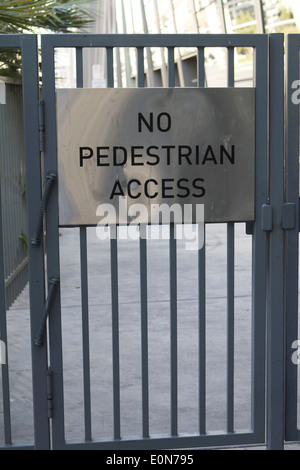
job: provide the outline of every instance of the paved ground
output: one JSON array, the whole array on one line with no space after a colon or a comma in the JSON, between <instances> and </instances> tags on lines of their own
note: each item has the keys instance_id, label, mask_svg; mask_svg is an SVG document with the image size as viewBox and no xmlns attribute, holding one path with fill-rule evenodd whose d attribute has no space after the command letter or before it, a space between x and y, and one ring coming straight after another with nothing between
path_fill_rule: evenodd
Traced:
<instances>
[{"instance_id":1,"label":"paved ground","mask_svg":"<svg viewBox=\"0 0 300 470\"><path fill-rule=\"evenodd\" d=\"M111 437L113 432L112 407L111 309L108 243L97 238L94 229L88 230L91 385L93 438ZM150 423L151 434L168 435L170 427L170 352L168 248L168 241L151 241L148 246L149 276L149 357ZM226 424L226 226L209 226L207 233L207 318L207 384L207 431L223 431ZM122 436L139 435L141 428L141 380L139 273L138 243L134 241L122 241L119 246L121 409ZM82 364L81 314L78 229L61 230L61 279L66 437L71 440L84 439ZM198 432L198 315L197 252L186 250L185 242L178 242L178 354L179 432L184 433ZM251 418L251 237L245 235L245 225L236 225L235 294L235 430L246 430L250 428ZM32 442L32 416L28 289L25 290L8 313L8 327L12 425L14 442ZM3 439L3 421L0 413L0 444Z\"/></svg>"}]
</instances>

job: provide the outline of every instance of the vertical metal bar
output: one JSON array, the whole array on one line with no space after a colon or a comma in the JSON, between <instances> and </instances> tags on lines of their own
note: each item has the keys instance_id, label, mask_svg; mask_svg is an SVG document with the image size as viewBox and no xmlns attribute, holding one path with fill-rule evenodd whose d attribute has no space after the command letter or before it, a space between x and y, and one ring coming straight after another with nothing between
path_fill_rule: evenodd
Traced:
<instances>
[{"instance_id":1,"label":"vertical metal bar","mask_svg":"<svg viewBox=\"0 0 300 470\"><path fill-rule=\"evenodd\" d=\"M83 88L83 51L81 47L77 47L76 50L76 80L77 88Z\"/></svg>"},{"instance_id":2,"label":"vertical metal bar","mask_svg":"<svg viewBox=\"0 0 300 470\"><path fill-rule=\"evenodd\" d=\"M234 432L234 242L235 228L234 223L231 222L227 224L227 430L230 434ZM234 48L230 47L228 50L228 87L234 87Z\"/></svg>"},{"instance_id":3,"label":"vertical metal bar","mask_svg":"<svg viewBox=\"0 0 300 470\"><path fill-rule=\"evenodd\" d=\"M118 231L117 226L111 227L111 238L110 242L111 252L111 286L112 308L112 330L113 376L113 393L114 415L114 436L116 440L121 438L120 402L120 363L119 340L119 300L118 277L118 240L117 242ZM107 47L107 85L110 89L114 87L113 60L113 47Z\"/></svg>"},{"instance_id":4,"label":"vertical metal bar","mask_svg":"<svg viewBox=\"0 0 300 470\"><path fill-rule=\"evenodd\" d=\"M2 382L3 411L4 425L4 441L6 445L12 445L11 426L10 398L9 383L9 376L7 352L7 339L6 304L5 281L4 263L3 236L1 190L1 180L0 183L0 340L4 343L6 350L6 358L5 363L1 364Z\"/></svg>"},{"instance_id":5,"label":"vertical metal bar","mask_svg":"<svg viewBox=\"0 0 300 470\"><path fill-rule=\"evenodd\" d=\"M147 243L145 238L146 236L146 226L142 225L140 228L141 231L140 236L140 276L141 298L141 331L142 353L142 401L143 433L143 437L149 437L149 384L148 361L148 307L147 300L148 296L147 287Z\"/></svg>"},{"instance_id":6,"label":"vertical metal bar","mask_svg":"<svg viewBox=\"0 0 300 470\"><path fill-rule=\"evenodd\" d=\"M108 88L113 88L114 86L114 73L113 54L113 47L108 47L106 48L107 58L107 84Z\"/></svg>"},{"instance_id":7,"label":"vertical metal bar","mask_svg":"<svg viewBox=\"0 0 300 470\"><path fill-rule=\"evenodd\" d=\"M142 47L138 47L137 50L137 62L138 60L137 66L137 70L138 76L137 74L138 83L138 87L143 88L144 86L145 79L144 74L144 48Z\"/></svg>"},{"instance_id":8,"label":"vertical metal bar","mask_svg":"<svg viewBox=\"0 0 300 470\"><path fill-rule=\"evenodd\" d=\"M202 249L198 251L198 287L199 291L198 295L199 311L199 426L200 434L206 434L206 259L205 236L204 232L204 243Z\"/></svg>"},{"instance_id":9,"label":"vertical metal bar","mask_svg":"<svg viewBox=\"0 0 300 470\"><path fill-rule=\"evenodd\" d=\"M82 336L83 358L83 375L84 397L84 409L85 431L85 437L86 441L92 441L91 416L91 402L90 379L90 369L89 320L88 284L88 273L87 250L87 229L83 225L79 230L80 238L80 251L81 273L81 292L82 314ZM83 88L83 53L82 48L76 48L76 76L77 88Z\"/></svg>"},{"instance_id":10,"label":"vertical metal bar","mask_svg":"<svg viewBox=\"0 0 300 470\"><path fill-rule=\"evenodd\" d=\"M36 215L39 209L42 191L41 170L41 160L39 144L39 108L38 53L36 36L32 35L23 38L22 59L22 70L23 92L25 146L26 160L26 188L28 223L28 232L33 231L36 221ZM35 450L47 450L50 446L50 433L47 409L47 381L46 372L48 365L47 349L46 345L41 348L32 347L32 367L33 401L35 444ZM30 321L31 325L31 337L33 346L36 333L39 326L45 300L45 275L44 244L42 239L39 246L33 247L30 243L28 248L29 266Z\"/></svg>"},{"instance_id":11,"label":"vertical metal bar","mask_svg":"<svg viewBox=\"0 0 300 470\"><path fill-rule=\"evenodd\" d=\"M8 217L8 232L11 236L6 237L6 244L10 245L9 249L4 254L5 258L7 256L8 265L9 271L5 274L10 274L14 268L14 245L12 241L16 233L15 226L15 217ZM8 181L13 181L12 162L11 157L8 162L7 169L7 173ZM10 117L14 123L14 118L12 106L12 97L11 88L8 88L9 92L7 95L11 96L9 102L7 97L7 103L10 102L11 104ZM6 298L7 302L6 305L8 309L10 303L12 295L12 289L10 288L6 290ZM8 145L12 147L11 149L12 153L15 153L15 138L12 146L11 146L7 137L6 136ZM15 196L13 190L10 195L13 200ZM6 128L6 133L8 130Z\"/></svg>"},{"instance_id":12,"label":"vertical metal bar","mask_svg":"<svg viewBox=\"0 0 300 470\"><path fill-rule=\"evenodd\" d=\"M297 364L294 364L291 357L293 353L292 346L298 339L298 285L299 269L298 265L299 261L299 104L293 100L293 95L296 90L292 86L295 81L299 80L300 66L299 53L300 47L299 36L291 36L287 35L287 88L286 92L287 100L286 133L286 202L295 203L295 229L287 231L286 236L286 280L285 284L286 292L286 404L286 441L295 441L299 439L297 428L297 379L298 375Z\"/></svg>"},{"instance_id":13,"label":"vertical metal bar","mask_svg":"<svg viewBox=\"0 0 300 470\"><path fill-rule=\"evenodd\" d=\"M145 224L140 226L140 279L141 313L141 337L142 359L142 407L143 437L149 437L149 381L148 337L148 295L147 264L147 247L146 232L147 228ZM144 48L138 48L138 87L144 87Z\"/></svg>"},{"instance_id":14,"label":"vertical metal bar","mask_svg":"<svg viewBox=\"0 0 300 470\"><path fill-rule=\"evenodd\" d=\"M284 270L283 231L281 225L282 206L284 201L284 178L282 170L284 166L284 46L282 34L271 34L269 38L270 44L270 98L269 102L270 112L270 200L273 214L273 228L269 236L269 275L267 321L267 445L269 450L282 450L284 439L284 329Z\"/></svg>"},{"instance_id":15,"label":"vertical metal bar","mask_svg":"<svg viewBox=\"0 0 300 470\"><path fill-rule=\"evenodd\" d=\"M234 232L235 228L233 223L228 223L227 226L227 432L234 432Z\"/></svg>"},{"instance_id":16,"label":"vertical metal bar","mask_svg":"<svg viewBox=\"0 0 300 470\"><path fill-rule=\"evenodd\" d=\"M18 232L20 235L21 231L19 226L20 220L20 215L15 213L15 217L12 218L12 229L14 234L16 234L16 240L18 237ZM15 180L14 172L14 161L19 153L18 148L18 144L17 139L14 139L14 146L13 151L12 149L14 155L11 161L12 164L11 169L11 176L14 177L11 181ZM16 98L15 94L12 88L12 92L13 112L13 119L16 124L18 121L18 116L16 116ZM12 302L15 297L16 291L16 286L14 282L11 287L11 297L10 302ZM15 260L17 257L17 252L15 255ZM14 264L12 268L15 268ZM16 198L16 193L15 196Z\"/></svg>"},{"instance_id":17,"label":"vertical metal bar","mask_svg":"<svg viewBox=\"0 0 300 470\"><path fill-rule=\"evenodd\" d=\"M178 381L177 358L178 354L177 347L177 247L175 233L176 228L174 223L170 225L170 280L170 331L171 339L170 337L171 347L170 351L171 353L171 434L175 436L178 434ZM168 47L168 84L170 88L175 86L175 70L174 51L174 47Z\"/></svg>"},{"instance_id":18,"label":"vertical metal bar","mask_svg":"<svg viewBox=\"0 0 300 470\"><path fill-rule=\"evenodd\" d=\"M175 87L175 68L174 51L174 47L168 47L168 85L170 88Z\"/></svg>"},{"instance_id":19,"label":"vertical metal bar","mask_svg":"<svg viewBox=\"0 0 300 470\"><path fill-rule=\"evenodd\" d=\"M197 50L197 81L198 87L204 88L206 79L205 76L205 48L200 46Z\"/></svg>"},{"instance_id":20,"label":"vertical metal bar","mask_svg":"<svg viewBox=\"0 0 300 470\"><path fill-rule=\"evenodd\" d=\"M176 228L174 223L170 225L170 331L171 339L170 337L171 345L171 432L172 436L178 435L178 374L177 359L178 355L177 338L177 253L175 233Z\"/></svg>"},{"instance_id":21,"label":"vertical metal bar","mask_svg":"<svg viewBox=\"0 0 300 470\"><path fill-rule=\"evenodd\" d=\"M57 286L57 294L54 299L52 306L51 315L49 318L49 348L51 369L53 372L53 386L54 408L52 423L52 441L54 449L63 448L65 444L65 426L63 370L62 347L62 334L61 305L60 286ZM44 36L42 39L42 49L43 99L45 103L45 170L50 169L57 173L57 140L56 117L55 71L55 49L49 36ZM60 278L60 258L59 235L58 192L57 184L53 188L48 204L46 215L47 270L49 278L54 277ZM54 379L59 376L59 380Z\"/></svg>"},{"instance_id":22,"label":"vertical metal bar","mask_svg":"<svg viewBox=\"0 0 300 470\"><path fill-rule=\"evenodd\" d=\"M80 227L80 250L81 272L81 291L82 313L82 331L83 353L83 367L84 389L84 406L85 428L85 439L88 441L92 439L91 422L91 403L90 380L90 365L89 342L89 317L88 294L88 274L87 251L87 244L86 227Z\"/></svg>"},{"instance_id":23,"label":"vertical metal bar","mask_svg":"<svg viewBox=\"0 0 300 470\"><path fill-rule=\"evenodd\" d=\"M228 68L227 73L228 71L227 82L227 86L231 88L235 86L235 69L234 56L234 52L235 48L233 47L229 47L227 48L228 56Z\"/></svg>"},{"instance_id":24,"label":"vertical metal bar","mask_svg":"<svg viewBox=\"0 0 300 470\"><path fill-rule=\"evenodd\" d=\"M82 314L82 336L83 358L84 401L85 432L85 437L86 441L92 441L91 416L91 399L90 376L90 354L89 347L90 349L89 336L89 313L88 290L88 273L87 250L87 236L86 227L80 227L80 250L81 272L81 292Z\"/></svg>"},{"instance_id":25,"label":"vertical metal bar","mask_svg":"<svg viewBox=\"0 0 300 470\"><path fill-rule=\"evenodd\" d=\"M111 235L112 237L110 241L111 245L111 287L112 309L112 328L113 360L113 394L114 416L114 435L115 439L121 439L120 406L120 371L119 348L119 301L118 278L118 256L117 233L117 227L115 227L110 230L115 229L116 233Z\"/></svg>"},{"instance_id":26,"label":"vertical metal bar","mask_svg":"<svg viewBox=\"0 0 300 470\"><path fill-rule=\"evenodd\" d=\"M265 346L266 324L266 305L265 301L267 290L266 281L268 245L267 240L267 234L262 229L260 217L256 217L253 233L252 244L252 347L251 367L252 375L251 383L252 387L251 400L251 419L252 427L258 439L264 442L265 438ZM256 110L256 140L255 144L256 156L255 179L255 208L256 214L260 214L262 205L268 203L268 40L267 36L260 37L255 49L255 80L256 94L255 98Z\"/></svg>"},{"instance_id":27,"label":"vertical metal bar","mask_svg":"<svg viewBox=\"0 0 300 470\"><path fill-rule=\"evenodd\" d=\"M200 434L206 434L206 259L205 236L205 224L204 226L204 241L202 249L198 251L198 302L199 326L198 324L199 332L199 366L199 430ZM197 63L198 87L203 88L205 87L205 47L199 47L197 51Z\"/></svg>"}]
</instances>

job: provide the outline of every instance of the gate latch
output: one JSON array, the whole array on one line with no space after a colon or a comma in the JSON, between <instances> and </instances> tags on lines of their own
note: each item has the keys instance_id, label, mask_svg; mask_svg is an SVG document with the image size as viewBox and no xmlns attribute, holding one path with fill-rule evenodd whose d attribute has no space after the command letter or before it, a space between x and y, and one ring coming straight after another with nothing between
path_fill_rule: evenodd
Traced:
<instances>
[{"instance_id":1,"label":"gate latch","mask_svg":"<svg viewBox=\"0 0 300 470\"><path fill-rule=\"evenodd\" d=\"M293 203L284 203L282 207L282 229L287 230L291 230L295 229L296 217L296 205Z\"/></svg>"},{"instance_id":2,"label":"gate latch","mask_svg":"<svg viewBox=\"0 0 300 470\"><path fill-rule=\"evenodd\" d=\"M296 219L296 205L293 203L286 203L282 205L281 224L281 228L284 230L291 230L295 229ZM273 231L273 219L272 206L266 204L262 206L262 229L267 232Z\"/></svg>"},{"instance_id":3,"label":"gate latch","mask_svg":"<svg viewBox=\"0 0 300 470\"><path fill-rule=\"evenodd\" d=\"M261 218L262 230L267 232L272 231L273 227L273 219L272 206L270 205L264 204L262 207Z\"/></svg>"}]
</instances>

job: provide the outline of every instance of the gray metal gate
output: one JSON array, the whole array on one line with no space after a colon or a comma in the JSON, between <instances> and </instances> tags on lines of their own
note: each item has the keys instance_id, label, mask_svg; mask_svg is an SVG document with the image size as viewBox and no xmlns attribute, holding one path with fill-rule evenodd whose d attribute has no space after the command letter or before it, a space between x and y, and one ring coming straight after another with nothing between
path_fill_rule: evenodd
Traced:
<instances>
[{"instance_id":1,"label":"gray metal gate","mask_svg":"<svg viewBox=\"0 0 300 470\"><path fill-rule=\"evenodd\" d=\"M45 372L47 368L46 351L41 351L37 355L33 349L31 357L24 358L24 364L31 361L32 371L32 385L27 399L32 402L36 411L32 415L32 425L36 431L34 438L16 440L14 436L11 409L12 405L10 383L10 354L15 348L22 348L21 354L28 355L28 350L24 348L24 341L26 334L24 329L24 338L17 338L12 330L8 336L8 317L5 284L3 230L2 224L3 218L0 212L0 327L1 349L1 413L1 448L47 448L49 444L49 425L47 415L47 386ZM39 94L37 48L37 40L35 35L0 35L0 48L18 50L22 57L22 73L24 125L27 183L26 192L28 204L28 223L29 229L34 226L41 199L41 169L39 143L39 119L38 106ZM31 300L30 317L30 329L33 337L39 325L41 312L44 304L45 279L44 268L44 253L42 245L32 251L29 243L29 271ZM25 319L19 319L24 323Z\"/></svg>"},{"instance_id":2,"label":"gray metal gate","mask_svg":"<svg viewBox=\"0 0 300 470\"><path fill-rule=\"evenodd\" d=\"M39 104L36 36L1 37L0 46L22 47L29 218L29 232L32 237L29 249L34 424L35 436L33 444L37 449L161 449L264 444L271 448L281 448L284 440L284 383L287 385L287 428L289 433L297 402L295 392L295 367L287 363L287 379L285 383L284 325L284 238L294 250L299 240L291 218L299 201L296 184L287 172L286 195L284 183L284 52L283 35L85 35L42 35L42 96ZM248 240L251 245L249 276L246 283L251 303L248 315L241 317L235 306L238 257L236 234L241 227L231 222L221 229L226 240L225 270L220 277L221 286L226 283L220 317L216 316L224 328L222 345L214 345L223 361L224 379L220 386L224 392L220 403L210 401L209 373L214 361L210 356L211 315L216 315L216 304L210 304L207 292L210 253L208 244L194 256L196 277L191 279L190 288L196 288L195 303L190 306L192 322L187 314L181 316L179 291L181 283L179 264L181 253L172 224L166 253L168 292L163 301L154 300L162 315L153 316L149 270L153 268L149 243L141 237L133 248L136 258L134 268L123 271L123 245L119 239L110 239L107 257L101 244L101 265L95 261L97 249L88 226L61 230L58 220L56 99L55 50L62 48L73 48L76 58L76 88L83 88L84 48L103 48L106 53L107 87L115 87L114 54L120 48L129 48L137 56L137 87L145 87L144 59L147 48L162 48L167 50L168 87L176 86L175 51L176 47L191 48L197 52L197 87L206 87L205 48L224 48L227 55L226 87L235 87L235 49L241 47L253 49L254 80L256 111L255 222L247 225ZM245 429L237 424L237 403L243 403L244 387L237 389L237 372L240 366L239 357L244 341L248 342L247 364L249 368L249 418ZM3 397L5 413L5 448L13 448L9 428L9 392L7 365L2 363ZM219 405L224 417L224 429L210 429L207 408ZM295 301L295 252L287 251L288 276L287 289L288 313L290 298L288 289L293 288ZM296 153L294 126L298 130L295 107L289 107L288 143ZM91 266L95 283L102 268L100 301L95 305L90 295ZM122 305L120 300L126 291L126 277L130 275L136 278L135 301L128 297ZM287 354L295 329L295 319L292 315L287 324ZM6 309L1 305L1 340L6 343ZM75 277L68 269L68 257L78 257L78 271ZM186 328L194 346L181 345L182 331ZM181 418L187 412L193 424L182 431ZM41 203L41 152L44 165L44 195ZM300 69L289 60L291 81ZM195 382L191 391L183 381L192 374ZM154 355L157 338L164 353L160 356ZM71 249L62 254L60 247L62 238ZM297 164L295 159L288 153L287 168ZM297 39L290 38L289 55L294 49ZM249 328L249 336L242 335L245 320ZM205 236L208 242L210 228L207 224ZM153 399L155 394L160 396L161 404ZM47 336L43 336L48 315ZM64 301L65 292L69 292L68 302ZM287 440L296 436L294 430ZM74 432L79 422L80 432ZM126 312L125 304L132 306Z\"/></svg>"},{"instance_id":3,"label":"gray metal gate","mask_svg":"<svg viewBox=\"0 0 300 470\"><path fill-rule=\"evenodd\" d=\"M55 69L54 50L63 47L76 48L77 87L83 87L83 48L105 48L107 56L107 87L114 87L113 53L116 48L132 48L137 51L137 86L144 87L144 52L148 47L164 48L168 49L168 87L175 87L174 47L188 47L197 49L198 87L205 86L204 52L206 47L226 48L228 52L228 86L234 86L234 49L241 46L253 48L255 53L256 125L256 208L257 220L253 228L252 354L252 400L251 423L246 432L235 432L234 419L234 255L234 224L228 224L227 231L228 256L227 261L227 326L228 332L227 343L226 430L222 433L206 433L206 356L205 327L207 320L205 309L205 249L200 251L198 260L199 314L198 375L196 381L198 385L198 430L180 435L178 424L178 364L179 360L177 311L178 303L177 289L180 283L176 265L176 240L170 235L169 277L170 283L170 365L165 369L170 378L170 427L160 436L153 436L149 422L149 410L151 399L149 392L148 319L147 241L140 239L140 255L141 374L139 391L141 395L141 421L128 437L124 431L123 407L132 406L122 400L120 380L123 362L120 352L120 337L125 326L120 324L118 273L118 240L112 240L110 245L111 307L112 364L106 366L111 368L113 405L112 419L113 423L112 437L98 439L93 436L93 408L91 400L91 374L89 338L90 306L88 296L87 227L79 227L82 304L82 320L83 336L82 340L83 382L84 437L77 445L65 440L65 425L68 418L66 408L67 398L64 394L64 358L67 352L63 353L64 337L67 332L62 333L60 286L56 286L49 321L49 360L52 372L53 409L52 426L53 449L81 448L116 449L134 449L200 447L204 446L263 443L265 436L265 357L267 242L267 233L261 224L265 223L260 216L263 205L268 203L267 162L268 40L266 36L255 36L149 35L70 35L66 36L51 35L42 37L43 98L45 117L45 171L57 173L56 145ZM49 200L46 213L47 253L47 265L48 279L60 279L61 257L59 250L59 235L57 189L54 184ZM154 413L163 412L159 408Z\"/></svg>"}]
</instances>

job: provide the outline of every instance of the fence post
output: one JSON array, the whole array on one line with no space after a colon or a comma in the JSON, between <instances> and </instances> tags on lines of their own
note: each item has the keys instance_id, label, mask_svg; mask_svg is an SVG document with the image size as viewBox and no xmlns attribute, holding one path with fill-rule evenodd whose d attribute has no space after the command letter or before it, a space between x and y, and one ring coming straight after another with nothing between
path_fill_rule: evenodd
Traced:
<instances>
[{"instance_id":1,"label":"fence post","mask_svg":"<svg viewBox=\"0 0 300 470\"><path fill-rule=\"evenodd\" d=\"M38 110L39 96L37 38L35 35L22 35L23 88L26 166L28 211L28 230L30 234L35 226L41 196L41 160L39 146L39 133ZM33 396L34 414L35 450L48 450L50 445L50 439L47 402L47 347L38 348L32 347ZM40 323L40 319L44 304L45 291L44 249L42 242L37 248L29 244L29 280L32 345Z\"/></svg>"},{"instance_id":2,"label":"fence post","mask_svg":"<svg viewBox=\"0 0 300 470\"><path fill-rule=\"evenodd\" d=\"M297 429L297 401L298 361L293 361L292 356L296 349L293 349L293 345L298 342L298 288L299 236L299 102L297 89L293 88L294 82L298 87L300 64L299 52L300 46L300 35L287 35L287 48L286 71L287 75L286 86L287 111L286 118L286 161L285 165L286 179L286 202L294 204L295 210L295 220L294 229L286 231L286 237L285 241L286 245L285 261L286 269L286 290L285 294L286 298L286 424L286 441L294 441L299 440L299 433ZM297 92L295 101L295 92Z\"/></svg>"},{"instance_id":3,"label":"fence post","mask_svg":"<svg viewBox=\"0 0 300 470\"><path fill-rule=\"evenodd\" d=\"M282 450L284 439L284 306L284 250L283 246L284 234L282 227L282 208L284 200L284 71L284 36L280 34L271 34L269 39L269 173L270 204L272 209L272 229L269 234L269 260L268 283L267 316L267 449L272 450Z\"/></svg>"}]
</instances>

